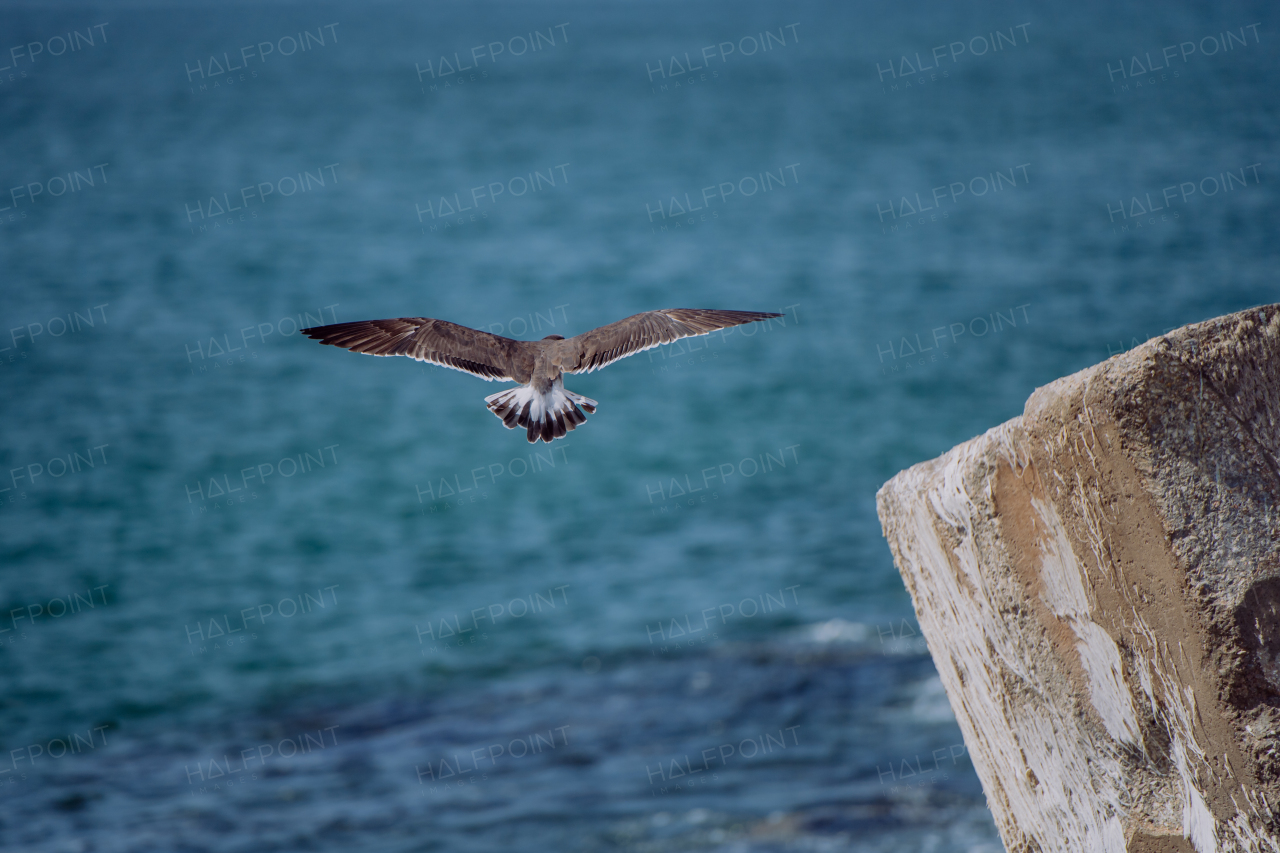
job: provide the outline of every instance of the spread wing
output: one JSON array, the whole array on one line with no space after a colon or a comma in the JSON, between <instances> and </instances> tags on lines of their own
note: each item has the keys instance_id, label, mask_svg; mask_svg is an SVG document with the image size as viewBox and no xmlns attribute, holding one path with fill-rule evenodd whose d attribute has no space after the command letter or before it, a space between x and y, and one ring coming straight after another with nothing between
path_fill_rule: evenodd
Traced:
<instances>
[{"instance_id":1,"label":"spread wing","mask_svg":"<svg viewBox=\"0 0 1280 853\"><path fill-rule=\"evenodd\" d=\"M578 345L579 358L574 373L591 372L627 356L685 337L702 335L720 329L782 316L781 314L701 309L665 309L641 313L572 338Z\"/></svg>"},{"instance_id":2,"label":"spread wing","mask_svg":"<svg viewBox=\"0 0 1280 853\"><path fill-rule=\"evenodd\" d=\"M303 329L303 333L323 344L342 347L355 352L380 356L404 356L469 373L489 381L502 378L525 382L533 359L524 349L525 343L437 319L403 318L350 322Z\"/></svg>"}]
</instances>

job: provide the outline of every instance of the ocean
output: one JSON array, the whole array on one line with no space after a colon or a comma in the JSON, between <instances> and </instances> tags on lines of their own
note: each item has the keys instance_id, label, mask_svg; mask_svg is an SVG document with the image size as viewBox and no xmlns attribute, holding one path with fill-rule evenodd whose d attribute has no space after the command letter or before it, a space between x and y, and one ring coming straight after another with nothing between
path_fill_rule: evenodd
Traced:
<instances>
[{"instance_id":1,"label":"ocean","mask_svg":"<svg viewBox=\"0 0 1280 853\"><path fill-rule=\"evenodd\" d=\"M1277 7L1262 3L1174 3L1123 10L1104 3L513 3L147 3L7 5L3 22L0 343L0 849L31 851L999 851L1003 847L875 515L875 490L892 475L1018 414L1033 389L1185 324L1277 299ZM408 359L375 360L315 344L301 327L404 315L440 318L520 339L577 334L640 311L676 307L771 311L782 317L647 351L565 384L601 407L565 440L532 446L483 407L499 385Z\"/></svg>"}]
</instances>

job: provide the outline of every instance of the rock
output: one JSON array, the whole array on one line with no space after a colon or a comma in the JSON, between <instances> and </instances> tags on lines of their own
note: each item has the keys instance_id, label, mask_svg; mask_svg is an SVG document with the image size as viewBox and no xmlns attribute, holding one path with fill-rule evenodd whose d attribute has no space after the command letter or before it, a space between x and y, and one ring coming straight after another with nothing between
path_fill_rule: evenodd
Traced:
<instances>
[{"instance_id":1,"label":"rock","mask_svg":"<svg viewBox=\"0 0 1280 853\"><path fill-rule=\"evenodd\" d=\"M1280 371L1280 305L1270 305L1186 327L1034 391L1020 416L894 477L877 494L879 518L1009 853L1063 851L1280 851Z\"/></svg>"}]
</instances>

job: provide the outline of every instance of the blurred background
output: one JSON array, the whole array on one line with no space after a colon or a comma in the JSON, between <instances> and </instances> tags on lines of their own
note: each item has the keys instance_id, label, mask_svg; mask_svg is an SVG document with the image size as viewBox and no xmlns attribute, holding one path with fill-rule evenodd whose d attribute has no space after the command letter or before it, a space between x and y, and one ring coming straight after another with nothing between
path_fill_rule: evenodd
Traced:
<instances>
[{"instance_id":1,"label":"blurred background","mask_svg":"<svg viewBox=\"0 0 1280 853\"><path fill-rule=\"evenodd\" d=\"M1018 414L1031 390L1183 324L1276 300L1277 7L1268 3L1174 3L1121 9L1106 3L427 3L7 4L1 12L0 383L0 848L31 851L450 850L998 851L1001 845L875 516L874 493L892 475ZM548 447L503 429L482 403L499 386L406 359L363 358L305 340L299 327L363 319L427 315L523 339L579 333L637 312L669 306L775 311L783 318L642 353L567 386L602 403L587 425Z\"/></svg>"}]
</instances>

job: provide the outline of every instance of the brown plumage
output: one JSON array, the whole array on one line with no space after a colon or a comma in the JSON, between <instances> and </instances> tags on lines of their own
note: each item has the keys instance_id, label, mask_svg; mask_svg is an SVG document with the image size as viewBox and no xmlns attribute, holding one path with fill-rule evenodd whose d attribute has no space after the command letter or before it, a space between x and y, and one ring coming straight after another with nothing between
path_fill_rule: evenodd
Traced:
<instances>
[{"instance_id":1,"label":"brown plumage","mask_svg":"<svg viewBox=\"0 0 1280 853\"><path fill-rule=\"evenodd\" d=\"M403 318L351 322L304 329L303 333L324 344L378 356L404 356L466 372L487 380L506 379L520 383L520 387L486 397L488 406L508 428L526 427L529 443L562 437L587 419L580 409L595 413L597 402L563 389L563 374L592 372L622 358L685 337L703 335L719 329L781 316L782 314L700 309L667 309L641 313L571 338L553 335L538 341L519 341L432 318Z\"/></svg>"}]
</instances>

